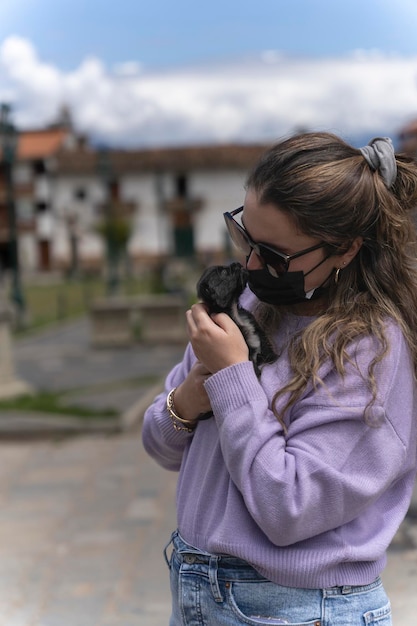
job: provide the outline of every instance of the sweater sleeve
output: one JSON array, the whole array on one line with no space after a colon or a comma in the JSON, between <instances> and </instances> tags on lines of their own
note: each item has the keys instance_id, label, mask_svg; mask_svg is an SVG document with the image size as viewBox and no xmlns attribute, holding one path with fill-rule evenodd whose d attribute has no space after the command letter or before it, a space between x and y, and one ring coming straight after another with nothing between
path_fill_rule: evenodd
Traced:
<instances>
[{"instance_id":1,"label":"sweater sleeve","mask_svg":"<svg viewBox=\"0 0 417 626\"><path fill-rule=\"evenodd\" d=\"M307 391L291 410L289 430L286 435L268 406L267 398L249 363L242 363L220 371L207 380L206 385L218 426L222 452L229 474L242 496L252 518L275 545L287 546L337 528L359 516L363 510L380 497L405 471L407 452L415 444L414 385L411 361L404 341L400 337L387 358L377 366L378 397L364 419L364 411L371 398L366 379L371 350L370 342L362 341L356 349L355 358L359 368L351 363L343 379L335 374L332 367L322 374L323 386Z\"/></svg>"},{"instance_id":2,"label":"sweater sleeve","mask_svg":"<svg viewBox=\"0 0 417 626\"><path fill-rule=\"evenodd\" d=\"M190 345L188 345L182 362L176 365L169 373L165 381L164 391L159 394L145 412L142 430L142 441L145 449L156 462L166 469L174 471L179 471L183 454L194 434L175 430L173 424L166 407L166 397L169 391L180 384L186 377L196 359Z\"/></svg>"}]
</instances>

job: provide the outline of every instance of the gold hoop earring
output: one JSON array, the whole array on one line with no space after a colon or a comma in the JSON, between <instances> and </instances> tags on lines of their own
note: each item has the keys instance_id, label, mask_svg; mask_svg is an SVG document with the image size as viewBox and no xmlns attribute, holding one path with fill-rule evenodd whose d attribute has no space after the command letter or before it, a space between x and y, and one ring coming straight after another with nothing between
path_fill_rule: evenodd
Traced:
<instances>
[{"instance_id":1,"label":"gold hoop earring","mask_svg":"<svg viewBox=\"0 0 417 626\"><path fill-rule=\"evenodd\" d=\"M336 286L337 285L339 281L339 276L341 269L340 267L336 269L334 280Z\"/></svg>"}]
</instances>

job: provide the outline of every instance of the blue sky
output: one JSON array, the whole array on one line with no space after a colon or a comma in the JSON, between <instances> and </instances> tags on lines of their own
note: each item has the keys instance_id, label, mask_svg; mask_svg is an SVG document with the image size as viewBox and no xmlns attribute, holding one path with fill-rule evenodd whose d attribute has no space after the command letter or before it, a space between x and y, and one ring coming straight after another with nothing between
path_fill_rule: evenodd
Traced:
<instances>
[{"instance_id":1,"label":"blue sky","mask_svg":"<svg viewBox=\"0 0 417 626\"><path fill-rule=\"evenodd\" d=\"M340 55L359 48L406 54L417 54L417 8L414 0L213 0L204 3L192 0L2 0L0 7L0 40L11 34L16 34L31 40L44 60L58 65L63 70L74 69L86 56L97 55L108 65L134 61L153 68L216 60L250 54L271 49L299 55Z\"/></svg>"},{"instance_id":2,"label":"blue sky","mask_svg":"<svg viewBox=\"0 0 417 626\"><path fill-rule=\"evenodd\" d=\"M64 103L71 107L76 125L99 141L120 145L144 145L267 140L297 127L329 128L350 137L375 132L392 132L417 114L417 2L413 0L214 0L204 3L185 0L0 0L0 100L11 102L19 125L30 127L50 122Z\"/></svg>"}]
</instances>

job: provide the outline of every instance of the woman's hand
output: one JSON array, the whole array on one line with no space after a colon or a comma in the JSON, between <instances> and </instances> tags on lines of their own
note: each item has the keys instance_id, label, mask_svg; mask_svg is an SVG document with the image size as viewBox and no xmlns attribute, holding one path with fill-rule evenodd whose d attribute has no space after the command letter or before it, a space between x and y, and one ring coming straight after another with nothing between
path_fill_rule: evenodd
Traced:
<instances>
[{"instance_id":1,"label":"woman's hand","mask_svg":"<svg viewBox=\"0 0 417 626\"><path fill-rule=\"evenodd\" d=\"M210 402L208 396L204 387L204 383L211 374L204 365L197 361L193 366L184 381L175 389L174 401L175 409L179 416L191 422L195 420L200 413L205 413L211 410Z\"/></svg>"},{"instance_id":2,"label":"woman's hand","mask_svg":"<svg viewBox=\"0 0 417 626\"><path fill-rule=\"evenodd\" d=\"M247 361L249 357L248 347L239 328L227 314L221 313L209 316L203 303L195 304L187 312L187 330L194 352L199 360L209 372L214 373L224 368L237 363Z\"/></svg>"}]
</instances>

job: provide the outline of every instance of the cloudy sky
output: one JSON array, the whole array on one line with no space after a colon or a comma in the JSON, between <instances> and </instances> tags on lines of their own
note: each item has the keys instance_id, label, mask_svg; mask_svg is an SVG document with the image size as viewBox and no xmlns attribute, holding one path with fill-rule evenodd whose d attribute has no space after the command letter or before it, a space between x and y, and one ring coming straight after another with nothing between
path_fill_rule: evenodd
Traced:
<instances>
[{"instance_id":1,"label":"cloudy sky","mask_svg":"<svg viewBox=\"0 0 417 626\"><path fill-rule=\"evenodd\" d=\"M215 0L205 3L183 0L0 0L0 101L13 105L14 119L20 128L34 128L53 122L62 104L70 107L76 127L97 143L130 147L178 145L201 143L270 141L300 128L331 130L356 143L376 135L395 135L400 127L417 116L417 4L416 0Z\"/></svg>"}]
</instances>

